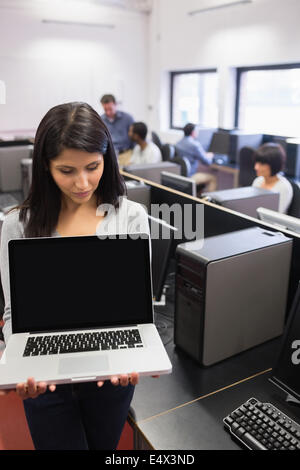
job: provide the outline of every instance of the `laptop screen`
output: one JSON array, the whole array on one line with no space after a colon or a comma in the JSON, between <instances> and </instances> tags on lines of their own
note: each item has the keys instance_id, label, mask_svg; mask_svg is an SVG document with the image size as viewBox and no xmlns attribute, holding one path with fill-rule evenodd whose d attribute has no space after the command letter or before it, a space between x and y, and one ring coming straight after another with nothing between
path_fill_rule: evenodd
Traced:
<instances>
[{"instance_id":1,"label":"laptop screen","mask_svg":"<svg viewBox=\"0 0 300 470\"><path fill-rule=\"evenodd\" d=\"M10 240L9 245L10 283L13 333L63 330L148 323L153 322L151 276L148 238L134 238L118 236L114 238L100 238L96 236L88 237L66 237Z\"/></svg>"}]
</instances>

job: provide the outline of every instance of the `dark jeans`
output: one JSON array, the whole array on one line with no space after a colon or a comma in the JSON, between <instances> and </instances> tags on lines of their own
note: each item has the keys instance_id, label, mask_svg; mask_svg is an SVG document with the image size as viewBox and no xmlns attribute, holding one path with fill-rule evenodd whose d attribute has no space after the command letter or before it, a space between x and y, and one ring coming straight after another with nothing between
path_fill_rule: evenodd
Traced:
<instances>
[{"instance_id":1,"label":"dark jeans","mask_svg":"<svg viewBox=\"0 0 300 470\"><path fill-rule=\"evenodd\" d=\"M112 385L110 381L106 381L102 388L98 388L95 382L72 385L61 385L57 387L55 392L48 391L34 399L28 399L24 401L24 406L28 424L34 445L37 450L111 450L117 447L128 413L134 390L132 384L125 387Z\"/></svg>"}]
</instances>

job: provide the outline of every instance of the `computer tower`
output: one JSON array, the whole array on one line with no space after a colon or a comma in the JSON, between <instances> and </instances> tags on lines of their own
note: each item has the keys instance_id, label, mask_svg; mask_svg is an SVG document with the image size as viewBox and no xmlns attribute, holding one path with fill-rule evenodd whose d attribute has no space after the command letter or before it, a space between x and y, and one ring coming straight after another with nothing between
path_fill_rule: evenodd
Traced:
<instances>
[{"instance_id":1,"label":"computer tower","mask_svg":"<svg viewBox=\"0 0 300 470\"><path fill-rule=\"evenodd\" d=\"M21 191L22 187L21 162L22 159L31 157L33 149L33 145L27 145L25 146L1 147L0 150L0 191L4 192L15 191Z\"/></svg>"},{"instance_id":2,"label":"computer tower","mask_svg":"<svg viewBox=\"0 0 300 470\"><path fill-rule=\"evenodd\" d=\"M230 159L231 163L239 165L239 156L240 150L244 147L251 147L256 149L262 144L263 136L262 134L250 134L243 131L231 131L231 140Z\"/></svg>"},{"instance_id":3,"label":"computer tower","mask_svg":"<svg viewBox=\"0 0 300 470\"><path fill-rule=\"evenodd\" d=\"M203 366L209 366L278 336L282 334L284 325L292 247L292 240L279 232L271 232L258 227L251 228L207 238L203 242L199 240L178 245L176 252L175 315L174 343Z\"/></svg>"},{"instance_id":4,"label":"computer tower","mask_svg":"<svg viewBox=\"0 0 300 470\"><path fill-rule=\"evenodd\" d=\"M22 184L22 188L24 200L28 197L30 188L31 187L32 177L32 162L33 162L32 158L25 158L21 160L21 166Z\"/></svg>"},{"instance_id":5,"label":"computer tower","mask_svg":"<svg viewBox=\"0 0 300 470\"><path fill-rule=\"evenodd\" d=\"M262 207L277 211L279 207L279 193L263 189L250 186L223 190L213 192L203 193L201 197L207 197L210 201L233 210L250 216L256 218L257 216L256 210L258 207Z\"/></svg>"},{"instance_id":6,"label":"computer tower","mask_svg":"<svg viewBox=\"0 0 300 470\"><path fill-rule=\"evenodd\" d=\"M287 158L286 159L285 167L284 171L286 176L291 177L298 179L300 179L300 142L298 143L293 143L287 142L286 149Z\"/></svg>"}]
</instances>

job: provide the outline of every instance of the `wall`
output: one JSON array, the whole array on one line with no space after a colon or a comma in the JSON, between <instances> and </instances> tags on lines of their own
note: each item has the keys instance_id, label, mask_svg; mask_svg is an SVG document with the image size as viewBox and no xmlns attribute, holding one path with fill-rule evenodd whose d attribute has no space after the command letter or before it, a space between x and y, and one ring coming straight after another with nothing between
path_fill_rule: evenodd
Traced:
<instances>
[{"instance_id":1,"label":"wall","mask_svg":"<svg viewBox=\"0 0 300 470\"><path fill-rule=\"evenodd\" d=\"M160 132L161 137L170 142L175 142L181 133L169 130L169 71L202 68L218 68L219 74L219 126L225 128L232 127L234 123L235 67L255 65L290 63L300 62L300 31L299 27L300 7L300 0L254 0L252 4L241 5L230 8L189 16L188 12L210 2L203 0L154 0L154 9L150 19L150 40L152 44L152 54L150 58L150 67L153 71L150 87L150 97L152 108L149 118L152 128Z\"/></svg>"},{"instance_id":2,"label":"wall","mask_svg":"<svg viewBox=\"0 0 300 470\"><path fill-rule=\"evenodd\" d=\"M86 101L102 113L98 98L103 94L113 92L121 102L120 108L132 113L137 120L147 119L148 63L148 19L146 15L93 5L86 1L84 6L82 1L72 0L72 5L67 1L68 9L64 10L61 1L59 7L55 0L50 3L46 0L40 4L28 1L29 7L24 8L24 2L13 0L9 3L1 0L0 5L0 79L6 83L6 104L0 104L0 132L7 131L35 129L42 117L49 108L61 102L74 101ZM105 28L57 24L42 24L42 18L50 19L110 24L113 28Z\"/></svg>"}]
</instances>

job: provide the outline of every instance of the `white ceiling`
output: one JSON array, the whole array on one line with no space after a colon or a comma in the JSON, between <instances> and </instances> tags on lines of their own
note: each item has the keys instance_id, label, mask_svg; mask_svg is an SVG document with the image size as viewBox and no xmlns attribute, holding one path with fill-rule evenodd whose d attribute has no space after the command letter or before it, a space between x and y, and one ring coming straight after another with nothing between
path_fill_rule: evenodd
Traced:
<instances>
[{"instance_id":1,"label":"white ceiling","mask_svg":"<svg viewBox=\"0 0 300 470\"><path fill-rule=\"evenodd\" d=\"M68 4L72 5L72 3L89 3L94 5L115 7L120 9L139 12L142 13L150 13L152 6L152 0L60 0L61 5L65 7ZM25 10L30 9L35 6L49 5L54 2L50 0L0 0L0 8L19 9Z\"/></svg>"}]
</instances>

